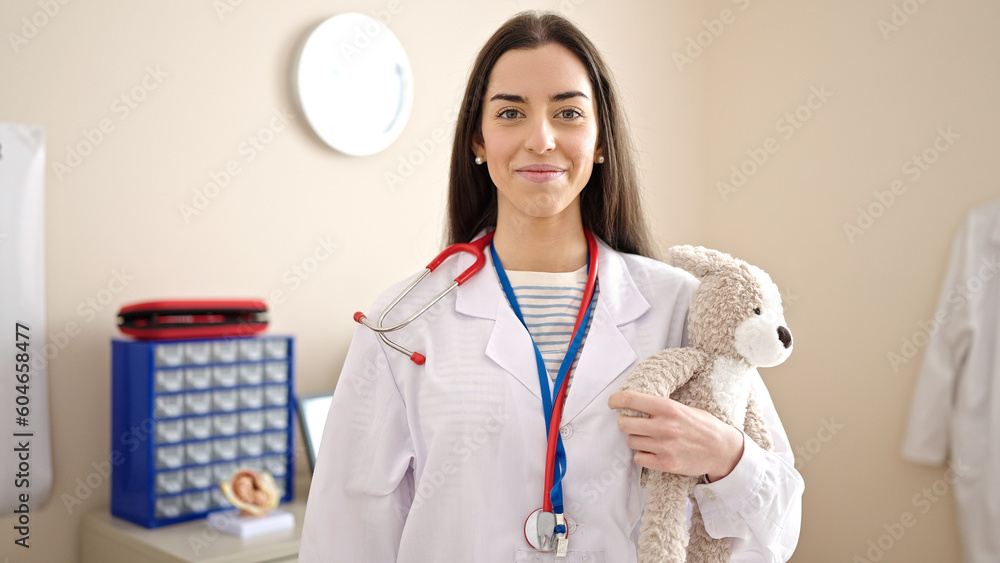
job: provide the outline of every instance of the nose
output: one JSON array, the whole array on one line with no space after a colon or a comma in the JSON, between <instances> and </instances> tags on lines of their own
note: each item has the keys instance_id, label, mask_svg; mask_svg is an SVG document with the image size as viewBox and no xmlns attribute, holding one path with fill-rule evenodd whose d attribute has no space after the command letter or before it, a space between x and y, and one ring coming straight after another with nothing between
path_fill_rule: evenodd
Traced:
<instances>
[{"instance_id":1,"label":"nose","mask_svg":"<svg viewBox=\"0 0 1000 563\"><path fill-rule=\"evenodd\" d=\"M546 119L541 118L535 120L531 125L525 143L525 148L531 152L542 153L555 149L555 142L550 125Z\"/></svg>"},{"instance_id":2,"label":"nose","mask_svg":"<svg viewBox=\"0 0 1000 563\"><path fill-rule=\"evenodd\" d=\"M777 329L778 337L781 342L786 349L790 347L792 343L792 336L790 332L787 328L783 326L779 326Z\"/></svg>"}]
</instances>

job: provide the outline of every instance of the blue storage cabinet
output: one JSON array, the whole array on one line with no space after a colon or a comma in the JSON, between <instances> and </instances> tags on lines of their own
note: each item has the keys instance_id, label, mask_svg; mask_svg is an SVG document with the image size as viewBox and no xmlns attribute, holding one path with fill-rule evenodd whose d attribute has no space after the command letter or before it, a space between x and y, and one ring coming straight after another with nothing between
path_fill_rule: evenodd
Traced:
<instances>
[{"instance_id":1,"label":"blue storage cabinet","mask_svg":"<svg viewBox=\"0 0 1000 563\"><path fill-rule=\"evenodd\" d=\"M272 473L281 492L281 502L292 500L294 465L294 407L293 338L286 335L167 341L112 340L112 471L111 514L149 528L205 517L211 511L232 508L217 486L241 466Z\"/></svg>"}]
</instances>

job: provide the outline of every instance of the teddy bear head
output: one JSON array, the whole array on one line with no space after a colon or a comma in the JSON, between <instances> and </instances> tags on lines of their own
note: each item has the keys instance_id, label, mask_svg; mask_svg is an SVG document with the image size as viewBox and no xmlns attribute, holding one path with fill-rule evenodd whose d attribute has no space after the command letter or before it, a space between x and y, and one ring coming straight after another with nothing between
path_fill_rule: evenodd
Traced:
<instances>
[{"instance_id":1,"label":"teddy bear head","mask_svg":"<svg viewBox=\"0 0 1000 563\"><path fill-rule=\"evenodd\" d=\"M672 247L669 251L671 262L699 278L702 282L692 298L688 322L690 344L711 354L744 361L754 367L770 367L782 363L792 352L792 336L785 323L779 290L767 273L756 267L717 250L685 245Z\"/></svg>"}]
</instances>

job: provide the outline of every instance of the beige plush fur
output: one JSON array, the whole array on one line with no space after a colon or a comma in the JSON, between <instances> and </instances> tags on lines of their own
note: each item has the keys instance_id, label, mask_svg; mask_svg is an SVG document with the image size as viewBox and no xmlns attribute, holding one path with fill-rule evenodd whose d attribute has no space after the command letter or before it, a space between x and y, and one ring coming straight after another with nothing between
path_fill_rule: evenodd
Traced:
<instances>
[{"instance_id":1,"label":"beige plush fur","mask_svg":"<svg viewBox=\"0 0 1000 563\"><path fill-rule=\"evenodd\" d=\"M785 326L778 289L767 274L755 267L721 252L701 247L681 246L669 249L671 262L702 280L694 295L688 317L689 347L663 350L640 363L627 377L621 389L669 397L684 404L704 410L741 430L764 449L773 449L770 435L750 389L750 376L756 367L769 367L782 362L791 352L791 334ZM716 539L708 535L693 493L694 487L702 479L643 468L642 483L647 492L647 503L643 517L639 547L640 563L718 563L731 561L728 538ZM686 509L689 497L692 501L691 529L686 530ZM646 415L623 408L622 413L636 416Z\"/></svg>"}]
</instances>

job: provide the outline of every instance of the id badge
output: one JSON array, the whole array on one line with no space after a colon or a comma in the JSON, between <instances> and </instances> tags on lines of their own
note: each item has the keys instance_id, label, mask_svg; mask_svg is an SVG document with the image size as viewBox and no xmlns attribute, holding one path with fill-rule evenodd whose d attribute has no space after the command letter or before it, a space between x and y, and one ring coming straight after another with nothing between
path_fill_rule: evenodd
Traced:
<instances>
[{"instance_id":1,"label":"id badge","mask_svg":"<svg viewBox=\"0 0 1000 563\"><path fill-rule=\"evenodd\" d=\"M515 553L515 563L607 563L604 551L579 551L570 549L565 557L557 558L555 552L543 552L527 548L518 548Z\"/></svg>"}]
</instances>

